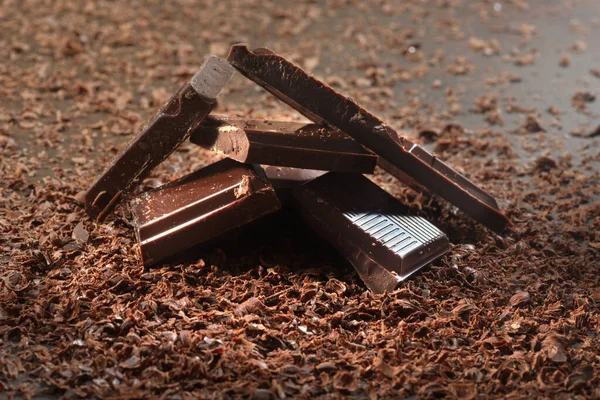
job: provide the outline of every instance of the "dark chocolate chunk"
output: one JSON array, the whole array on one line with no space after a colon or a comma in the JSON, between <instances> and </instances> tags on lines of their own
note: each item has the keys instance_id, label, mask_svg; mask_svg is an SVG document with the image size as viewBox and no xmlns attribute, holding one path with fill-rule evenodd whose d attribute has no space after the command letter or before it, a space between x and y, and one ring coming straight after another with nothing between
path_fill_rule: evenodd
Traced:
<instances>
[{"instance_id":1,"label":"dark chocolate chunk","mask_svg":"<svg viewBox=\"0 0 600 400\"><path fill-rule=\"evenodd\" d=\"M294 190L296 205L305 220L322 236L326 239L344 255L356 269L368 288L377 293L394 290L400 282L430 262L447 252L450 247L446 235L422 217L411 215L407 207L361 174L354 174L330 172L299 187Z\"/></svg>"},{"instance_id":2,"label":"dark chocolate chunk","mask_svg":"<svg viewBox=\"0 0 600 400\"><path fill-rule=\"evenodd\" d=\"M132 140L121 154L87 192L85 198L86 210L91 218L101 220L117 205L123 195L132 189L183 142L187 139L193 128L209 114L219 93L232 77L234 70L226 61L212 55L191 79L181 87L175 95L163 106L150 123L146 125L140 134Z\"/></svg>"},{"instance_id":3,"label":"dark chocolate chunk","mask_svg":"<svg viewBox=\"0 0 600 400\"><path fill-rule=\"evenodd\" d=\"M494 198L419 146L403 137L382 121L362 108L352 100L338 93L329 86L309 75L300 68L272 51L261 48L250 51L246 45L233 45L228 58L229 62L244 75L316 123L329 125L348 134L379 156L379 165L404 182L414 188L424 187L446 199L472 217L495 231L501 231L511 222L500 210Z\"/></svg>"},{"instance_id":4,"label":"dark chocolate chunk","mask_svg":"<svg viewBox=\"0 0 600 400\"><path fill-rule=\"evenodd\" d=\"M206 148L223 154L240 162L331 171L341 171L363 173L373 173L377 160L377 156L367 151L351 137L335 129L316 124L293 122L258 120L249 120L211 115L202 122L191 135L192 142Z\"/></svg>"},{"instance_id":5,"label":"dark chocolate chunk","mask_svg":"<svg viewBox=\"0 0 600 400\"><path fill-rule=\"evenodd\" d=\"M142 259L145 265L150 265L180 251L207 240L279 209L280 203L259 166L245 165L230 159L224 159L175 181L169 183L153 191L147 192L132 200L130 204Z\"/></svg>"},{"instance_id":6,"label":"dark chocolate chunk","mask_svg":"<svg viewBox=\"0 0 600 400\"><path fill-rule=\"evenodd\" d=\"M288 206L294 204L292 192L295 188L309 181L325 174L327 171L317 170L301 169L291 167L263 166L265 174L274 188L279 199L284 206Z\"/></svg>"},{"instance_id":7,"label":"dark chocolate chunk","mask_svg":"<svg viewBox=\"0 0 600 400\"><path fill-rule=\"evenodd\" d=\"M265 174L275 189L282 188L295 188L306 182L324 175L327 171L318 170L304 169L289 167L263 166Z\"/></svg>"}]
</instances>

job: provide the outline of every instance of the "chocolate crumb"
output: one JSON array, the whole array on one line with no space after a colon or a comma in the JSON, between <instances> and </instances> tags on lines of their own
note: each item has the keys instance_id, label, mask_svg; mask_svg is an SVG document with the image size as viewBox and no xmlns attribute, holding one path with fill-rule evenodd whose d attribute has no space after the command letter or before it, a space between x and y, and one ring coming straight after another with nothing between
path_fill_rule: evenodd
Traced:
<instances>
[{"instance_id":1,"label":"chocolate crumb","mask_svg":"<svg viewBox=\"0 0 600 400\"><path fill-rule=\"evenodd\" d=\"M545 156L541 156L536 159L534 165L534 170L538 171L547 172L548 172L558 167L558 164L554 160L550 158Z\"/></svg>"},{"instance_id":2,"label":"chocolate crumb","mask_svg":"<svg viewBox=\"0 0 600 400\"><path fill-rule=\"evenodd\" d=\"M253 187L252 183L251 178L250 176L244 175L239 185L234 191L234 193L236 198L240 198L246 196L247 196L253 193Z\"/></svg>"},{"instance_id":3,"label":"chocolate crumb","mask_svg":"<svg viewBox=\"0 0 600 400\"><path fill-rule=\"evenodd\" d=\"M594 129L592 130L587 132L582 129L575 130L571 131L571 135L573 136L585 138L590 138L599 137L600 135L600 125L599 125Z\"/></svg>"},{"instance_id":4,"label":"chocolate crumb","mask_svg":"<svg viewBox=\"0 0 600 400\"><path fill-rule=\"evenodd\" d=\"M528 115L527 115L525 123L523 127L527 132L532 133L545 132L545 129L542 127L537 118L534 114L530 114Z\"/></svg>"},{"instance_id":5,"label":"chocolate crumb","mask_svg":"<svg viewBox=\"0 0 600 400\"><path fill-rule=\"evenodd\" d=\"M591 93L586 91L581 91L583 92L578 91L573 95L572 100L572 105L577 111L582 112L586 112L588 103L595 102L596 96Z\"/></svg>"},{"instance_id":6,"label":"chocolate crumb","mask_svg":"<svg viewBox=\"0 0 600 400\"><path fill-rule=\"evenodd\" d=\"M87 242L89 238L89 234L87 230L84 227L82 222L79 222L75 227L72 235L73 239L77 241L78 243L83 244Z\"/></svg>"},{"instance_id":7,"label":"chocolate crumb","mask_svg":"<svg viewBox=\"0 0 600 400\"><path fill-rule=\"evenodd\" d=\"M419 131L419 137L426 143L430 143L434 141L440 136L439 132L433 129L423 129Z\"/></svg>"},{"instance_id":8,"label":"chocolate crumb","mask_svg":"<svg viewBox=\"0 0 600 400\"><path fill-rule=\"evenodd\" d=\"M510 304L514 307L522 306L523 305L528 304L530 300L530 296L528 292L521 291L523 292L519 292L512 296L510 300Z\"/></svg>"}]
</instances>

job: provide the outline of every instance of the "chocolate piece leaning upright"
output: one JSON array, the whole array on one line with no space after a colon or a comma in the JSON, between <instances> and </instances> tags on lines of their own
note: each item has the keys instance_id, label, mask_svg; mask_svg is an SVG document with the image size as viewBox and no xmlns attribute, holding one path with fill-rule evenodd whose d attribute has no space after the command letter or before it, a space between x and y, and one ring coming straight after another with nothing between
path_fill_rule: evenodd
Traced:
<instances>
[{"instance_id":1,"label":"chocolate piece leaning upright","mask_svg":"<svg viewBox=\"0 0 600 400\"><path fill-rule=\"evenodd\" d=\"M338 130L320 125L297 122L250 120L210 115L192 133L190 140L194 143L244 163L260 164L332 171L340 171L364 173L373 173L377 160L377 156L367 151L354 139Z\"/></svg>"},{"instance_id":2,"label":"chocolate piece leaning upright","mask_svg":"<svg viewBox=\"0 0 600 400\"><path fill-rule=\"evenodd\" d=\"M390 173L412 187L424 187L444 198L461 209L467 214L495 231L501 232L511 221L500 211L495 199L467 179L416 144L399 135L395 130L348 98L338 93L331 87L309 75L300 68L277 54L267 49L249 50L246 45L233 45L227 60L244 75L316 123L326 124L348 134L379 156L379 164Z\"/></svg>"},{"instance_id":3,"label":"chocolate piece leaning upright","mask_svg":"<svg viewBox=\"0 0 600 400\"><path fill-rule=\"evenodd\" d=\"M207 240L227 231L245 224L280 208L280 203L260 167L242 164L230 159L224 159L177 180L149 192L144 193L130 202L136 234L139 242L142 259L145 265L150 265L180 251Z\"/></svg>"},{"instance_id":4,"label":"chocolate piece leaning upright","mask_svg":"<svg viewBox=\"0 0 600 400\"><path fill-rule=\"evenodd\" d=\"M132 189L140 182L158 165L163 161L184 141L188 138L192 129L210 113L218 95L229 81L235 71L226 61L211 55L194 76L178 90L156 115L151 122L147 124L139 135L133 139L106 171L97 180L87 192L85 198L86 211L92 219L102 220L118 203L123 195Z\"/></svg>"},{"instance_id":5,"label":"chocolate piece leaning upright","mask_svg":"<svg viewBox=\"0 0 600 400\"><path fill-rule=\"evenodd\" d=\"M362 175L330 172L295 189L294 193L299 211L312 228L325 238L345 256L355 268L368 288L376 293L394 290L400 282L430 262L447 252L450 248L448 238L438 229L422 217L411 215L407 207L392 196Z\"/></svg>"}]
</instances>

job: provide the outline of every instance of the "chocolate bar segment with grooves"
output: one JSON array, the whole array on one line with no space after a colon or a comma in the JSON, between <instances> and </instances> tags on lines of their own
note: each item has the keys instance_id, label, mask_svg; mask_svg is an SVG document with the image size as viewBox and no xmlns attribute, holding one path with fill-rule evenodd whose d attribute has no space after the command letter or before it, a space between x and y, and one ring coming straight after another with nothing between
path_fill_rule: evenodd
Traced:
<instances>
[{"instance_id":1,"label":"chocolate bar segment with grooves","mask_svg":"<svg viewBox=\"0 0 600 400\"><path fill-rule=\"evenodd\" d=\"M365 150L359 143L349 136L335 129L316 124L295 122L257 120L250 120L210 115L193 132L190 139L193 143L222 154L239 162L331 171L341 171L363 173L373 173L377 160L377 156Z\"/></svg>"},{"instance_id":2,"label":"chocolate bar segment with grooves","mask_svg":"<svg viewBox=\"0 0 600 400\"><path fill-rule=\"evenodd\" d=\"M330 172L299 187L294 190L296 206L307 223L318 233L330 242L353 265L368 288L376 293L393 290L406 278L424 266L447 252L450 247L446 235L422 217L411 215L406 206L362 175L344 173Z\"/></svg>"},{"instance_id":3,"label":"chocolate bar segment with grooves","mask_svg":"<svg viewBox=\"0 0 600 400\"><path fill-rule=\"evenodd\" d=\"M251 50L245 45L239 44L232 47L227 60L244 75L316 123L328 125L348 134L379 156L379 165L398 178L412 187L423 187L441 196L481 223L498 232L502 231L511 221L500 211L495 199L460 174L414 143L399 135L395 130L348 98L338 93L331 87L309 75L300 68L274 52L263 48Z\"/></svg>"},{"instance_id":4,"label":"chocolate bar segment with grooves","mask_svg":"<svg viewBox=\"0 0 600 400\"><path fill-rule=\"evenodd\" d=\"M150 265L180 251L217 236L232 229L243 225L280 208L280 203L259 166L242 164L230 159L224 159L175 181L169 183L152 191L144 193L130 202L136 234L139 242L141 257L145 265Z\"/></svg>"},{"instance_id":5,"label":"chocolate bar segment with grooves","mask_svg":"<svg viewBox=\"0 0 600 400\"><path fill-rule=\"evenodd\" d=\"M140 134L132 140L121 154L116 158L108 169L97 180L88 191L85 197L86 211L92 219L102 220L118 203L122 197L146 177L152 170L169 156L181 143L187 139L193 128L209 114L219 93L229 81L235 71L226 61L215 56L211 56L191 79L183 85L144 128Z\"/></svg>"}]
</instances>

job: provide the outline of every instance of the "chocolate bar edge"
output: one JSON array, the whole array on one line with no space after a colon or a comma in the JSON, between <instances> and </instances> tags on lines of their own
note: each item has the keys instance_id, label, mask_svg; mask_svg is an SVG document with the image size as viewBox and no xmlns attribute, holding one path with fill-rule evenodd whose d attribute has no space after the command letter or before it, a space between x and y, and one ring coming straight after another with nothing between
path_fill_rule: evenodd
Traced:
<instances>
[{"instance_id":1,"label":"chocolate bar edge","mask_svg":"<svg viewBox=\"0 0 600 400\"><path fill-rule=\"evenodd\" d=\"M412 154L413 159L409 162L421 164L420 168L431 178L434 174L447 180L445 193L437 193L448 201L459 207L468 215L497 232L501 233L506 227L511 225L510 220L500 211L494 198L461 175L456 173L477 189L475 194L467 187L461 186L458 180L452 180L442 172L436 170L416 154ZM358 114L362 113L375 120L379 121L376 117L317 79L307 74L300 68L292 64L276 53L268 49L262 48L251 50L244 44L235 44L231 49L227 59L240 73L261 86L282 101L317 123L328 123L323 118L306 108L259 77L250 73L246 70L245 61L246 57L258 57L262 56L279 58L280 71L286 67L280 62L285 61L295 68L294 72L301 72L310 78L312 83L316 83L333 95L342 97L360 110ZM409 153L405 147L405 142L412 148L415 144L406 140L401 140L389 131L395 132L385 125L380 126L385 129L380 129L377 134L381 137L386 136L390 140L396 142L403 148L405 153ZM468 204L474 200L484 212L473 212L467 203L459 206L464 200L466 195L473 200L467 200ZM406 180L407 173L404 173L397 178ZM348 132L362 143L360 138ZM456 195L451 195L447 192L454 192ZM387 172L394 174L393 169ZM395 172L401 169L396 167ZM416 180L411 177L412 181ZM461 196L457 195L462 192Z\"/></svg>"},{"instance_id":2,"label":"chocolate bar edge","mask_svg":"<svg viewBox=\"0 0 600 400\"><path fill-rule=\"evenodd\" d=\"M85 198L85 209L91 219L101 221L115 208L122 199L123 195L131 191L134 186L140 182L158 165L163 161L180 145L188 138L191 132L189 128L196 124L209 114L219 93L228 83L235 71L227 61L215 56L211 56L188 82L182 85L172 98L165 103L148 124L137 134L104 172L95 180L86 193ZM156 136L161 137L160 132L153 131L154 127L173 123L173 118L180 118L185 120L179 131L175 130L178 136L170 138L171 142L169 146L164 146L161 153L153 155L148 153L145 161L140 164L140 160L135 160L136 154L142 152L144 148L149 149L156 149L151 145ZM189 116L182 112L186 100L196 95L203 108L196 111L196 115L189 121ZM217 83L212 86L207 82L210 77L215 78ZM131 163L136 164L132 168Z\"/></svg>"},{"instance_id":3,"label":"chocolate bar edge","mask_svg":"<svg viewBox=\"0 0 600 400\"><path fill-rule=\"evenodd\" d=\"M366 228L371 222L364 223L348 219L344 211L346 202L344 197L328 194L327 191L338 191L336 184L348 184L349 177L345 177L339 173L328 173L293 190L294 207L308 224L322 237L334 246L354 267L367 287L377 294L386 290L391 292L400 283L450 250L450 244L445 234L423 218L406 214L404 220L395 225L418 241L420 250L417 254L413 251L401 255L375 238L370 230L377 226L381 226L378 220L396 221L394 211L398 206L407 207L367 178L358 175L351 178L354 182L358 183L362 194L369 194L369 199L375 199L372 208L386 205L383 214L379 214L377 209L369 210L380 216L376 218L373 226ZM423 252L427 253L427 257L419 258ZM399 266L393 266L394 261L400 262ZM379 232L388 228L377 228ZM386 267L381 263L388 261ZM325 215L329 218L326 222ZM377 247L373 247L377 241Z\"/></svg>"},{"instance_id":4,"label":"chocolate bar edge","mask_svg":"<svg viewBox=\"0 0 600 400\"><path fill-rule=\"evenodd\" d=\"M317 138L296 136L290 138L288 143L282 143L286 135L295 135L305 127L309 130L314 130L316 124L304 124L296 122L272 121L279 130L283 131L287 128L289 132L270 131L261 126L270 121L254 120L248 120L211 115L193 131L190 137L190 142L243 163L260 164L276 166L331 171L340 171L372 174L377 163L378 157L364 149L359 143L339 131L335 131L336 137L327 143L327 137ZM332 146L341 140L344 148L335 151Z\"/></svg>"},{"instance_id":5,"label":"chocolate bar edge","mask_svg":"<svg viewBox=\"0 0 600 400\"><path fill-rule=\"evenodd\" d=\"M224 159L134 198L129 203L140 256L144 265L152 265L188 248L222 234L280 209L281 205L272 186L259 166L242 164L230 159ZM178 194L176 196L196 195L188 190L178 191L184 183L199 184L206 184L208 178L218 179L218 175L226 174L235 170L232 174L239 175L239 181L236 186L209 195L193 205L194 201L190 198L189 205L185 202L166 213L164 209L149 219L146 210L158 196ZM223 206L214 208L205 201L224 201ZM207 168L212 168L207 175L201 172ZM210 224L209 230L203 226L202 222ZM216 198L215 194L220 194L222 199ZM246 176L241 169L248 171ZM150 213L156 213L153 208ZM248 182L243 178L249 177Z\"/></svg>"}]
</instances>

